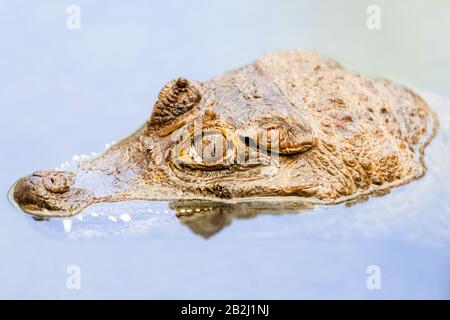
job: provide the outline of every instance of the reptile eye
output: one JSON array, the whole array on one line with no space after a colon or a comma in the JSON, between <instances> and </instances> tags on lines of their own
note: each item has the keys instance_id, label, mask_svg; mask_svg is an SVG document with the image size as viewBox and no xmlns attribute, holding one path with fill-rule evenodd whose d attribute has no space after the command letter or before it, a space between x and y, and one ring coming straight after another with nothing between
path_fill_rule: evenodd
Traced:
<instances>
[{"instance_id":1,"label":"reptile eye","mask_svg":"<svg viewBox=\"0 0 450 320\"><path fill-rule=\"evenodd\" d=\"M213 132L204 132L194 139L193 146L197 154L201 159L202 163L206 165L212 165L216 164L226 158L228 149L228 141L226 137L220 132L211 131Z\"/></svg>"},{"instance_id":2,"label":"reptile eye","mask_svg":"<svg viewBox=\"0 0 450 320\"><path fill-rule=\"evenodd\" d=\"M272 152L284 155L300 154L312 148L317 143L311 127L305 122L298 119L284 118L279 118L277 119L265 119L266 123L261 123L261 129L258 133L257 138L258 144L271 151Z\"/></svg>"},{"instance_id":3,"label":"reptile eye","mask_svg":"<svg viewBox=\"0 0 450 320\"><path fill-rule=\"evenodd\" d=\"M210 129L205 131L190 139L189 145L182 149L178 156L178 163L186 167L203 170L217 170L226 168L234 164L234 159L235 149L233 141L227 137L225 133L219 130Z\"/></svg>"}]
</instances>

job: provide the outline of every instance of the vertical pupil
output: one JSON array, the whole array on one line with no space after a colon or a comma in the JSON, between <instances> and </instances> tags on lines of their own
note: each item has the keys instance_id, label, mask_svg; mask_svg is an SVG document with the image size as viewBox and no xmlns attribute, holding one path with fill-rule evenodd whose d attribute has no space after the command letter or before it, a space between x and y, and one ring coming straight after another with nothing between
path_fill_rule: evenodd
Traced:
<instances>
[{"instance_id":1,"label":"vertical pupil","mask_svg":"<svg viewBox=\"0 0 450 320\"><path fill-rule=\"evenodd\" d=\"M221 161L226 155L227 150L226 146L227 142L226 138L220 133L214 132L207 132L203 133L202 137L196 141L196 145L195 146L197 153L201 158L204 163L208 164L212 164Z\"/></svg>"}]
</instances>

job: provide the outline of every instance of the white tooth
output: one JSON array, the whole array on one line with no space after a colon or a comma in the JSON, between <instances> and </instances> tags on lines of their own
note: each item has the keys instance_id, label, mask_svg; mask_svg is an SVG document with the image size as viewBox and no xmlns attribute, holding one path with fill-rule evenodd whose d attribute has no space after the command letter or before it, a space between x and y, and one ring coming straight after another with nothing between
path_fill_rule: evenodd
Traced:
<instances>
[{"instance_id":1,"label":"white tooth","mask_svg":"<svg viewBox=\"0 0 450 320\"><path fill-rule=\"evenodd\" d=\"M119 217L122 221L127 222L128 222L132 219L131 218L128 214L121 214Z\"/></svg>"},{"instance_id":2,"label":"white tooth","mask_svg":"<svg viewBox=\"0 0 450 320\"><path fill-rule=\"evenodd\" d=\"M198 208L195 209L196 212L200 212L202 210Z\"/></svg>"},{"instance_id":3,"label":"white tooth","mask_svg":"<svg viewBox=\"0 0 450 320\"><path fill-rule=\"evenodd\" d=\"M114 222L117 222L117 219L116 218L112 216L108 216L108 219Z\"/></svg>"},{"instance_id":4,"label":"white tooth","mask_svg":"<svg viewBox=\"0 0 450 320\"><path fill-rule=\"evenodd\" d=\"M70 219L63 219L63 226L66 233L70 233L72 225L72 220Z\"/></svg>"},{"instance_id":5,"label":"white tooth","mask_svg":"<svg viewBox=\"0 0 450 320\"><path fill-rule=\"evenodd\" d=\"M181 213L185 213L187 211L185 209L181 209L180 211Z\"/></svg>"}]
</instances>

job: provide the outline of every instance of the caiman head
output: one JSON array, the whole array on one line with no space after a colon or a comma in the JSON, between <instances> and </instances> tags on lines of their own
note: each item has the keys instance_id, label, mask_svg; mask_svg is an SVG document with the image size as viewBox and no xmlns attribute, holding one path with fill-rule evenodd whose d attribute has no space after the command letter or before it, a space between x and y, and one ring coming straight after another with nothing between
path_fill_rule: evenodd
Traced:
<instances>
[{"instance_id":1,"label":"caiman head","mask_svg":"<svg viewBox=\"0 0 450 320\"><path fill-rule=\"evenodd\" d=\"M215 92L211 82L203 84L180 78L167 84L161 91L150 118L146 124L134 134L113 146L99 157L81 162L74 171L38 171L21 179L16 183L13 193L15 201L25 210L36 215L66 215L78 212L92 203L135 199L164 200L191 198L220 198L224 199L274 195L314 195L314 176L302 180L301 186L291 182L292 173L289 167L296 167L295 159L317 145L312 127L301 114L290 108L267 108L263 103L245 109L247 98L233 92ZM260 99L256 90L252 99ZM235 99L233 108L228 108L226 104L232 103Z\"/></svg>"},{"instance_id":2,"label":"caiman head","mask_svg":"<svg viewBox=\"0 0 450 320\"><path fill-rule=\"evenodd\" d=\"M22 209L36 215L72 215L94 203L129 200L231 199L274 196L296 196L313 203L334 203L369 190L374 186L383 186L418 175L422 169L411 147L415 142L410 138L425 133L430 115L426 105L421 99L405 90L385 82L365 79L359 75L342 70L336 63L309 53L299 60L304 53L295 52L290 56L273 54L239 69L205 82L199 82L178 78L163 86L148 122L136 132L113 146L98 157L80 162L72 171L39 171L18 181L12 192L15 200ZM420 116L414 120L401 118L413 111ZM398 95L402 97L402 106L405 110L397 110ZM350 82L352 86L343 90L335 89ZM385 92L382 98L376 95L376 90ZM294 74L291 69L297 64L298 73Z\"/></svg>"}]
</instances>

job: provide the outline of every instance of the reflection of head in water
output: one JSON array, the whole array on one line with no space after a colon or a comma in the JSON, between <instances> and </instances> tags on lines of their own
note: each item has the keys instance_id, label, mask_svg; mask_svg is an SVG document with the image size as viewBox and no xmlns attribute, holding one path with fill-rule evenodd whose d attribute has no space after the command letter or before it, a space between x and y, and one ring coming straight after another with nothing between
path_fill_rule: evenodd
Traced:
<instances>
[{"instance_id":1,"label":"reflection of head in water","mask_svg":"<svg viewBox=\"0 0 450 320\"><path fill-rule=\"evenodd\" d=\"M174 210L180 221L191 229L195 233L207 238L212 236L231 223L234 218L242 219L253 218L261 214L301 213L312 209L312 205L307 204L296 201L277 201L273 199L269 200L264 200L232 203L226 202L198 200L185 200L171 201L170 208Z\"/></svg>"}]
</instances>

